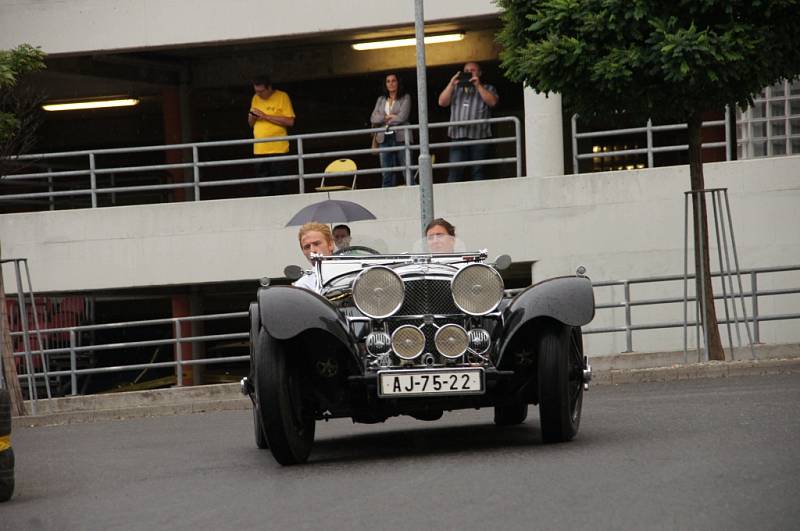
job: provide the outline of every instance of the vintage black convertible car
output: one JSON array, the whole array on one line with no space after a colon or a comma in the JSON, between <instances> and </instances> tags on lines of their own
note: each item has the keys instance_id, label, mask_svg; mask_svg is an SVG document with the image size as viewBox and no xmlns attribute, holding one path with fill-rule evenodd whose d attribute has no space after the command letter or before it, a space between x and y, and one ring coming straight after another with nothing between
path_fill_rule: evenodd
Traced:
<instances>
[{"instance_id":1,"label":"vintage black convertible car","mask_svg":"<svg viewBox=\"0 0 800 531\"><path fill-rule=\"evenodd\" d=\"M287 465L305 462L311 452L317 420L350 417L354 422L375 423L397 415L408 415L423 420L438 420L446 410L493 407L495 424L510 425L525 422L529 404L538 404L542 439L547 442L569 441L576 435L580 422L583 394L592 373L584 353L580 327L592 321L595 309L591 280L582 273L545 280L523 290L505 290L499 264L488 264L486 251L443 254L419 253L411 254L313 257L317 292L299 287L275 285L260 288L250 308L251 376L242 380L242 391L253 400L256 444L261 448L269 448L278 462Z\"/></svg>"}]
</instances>

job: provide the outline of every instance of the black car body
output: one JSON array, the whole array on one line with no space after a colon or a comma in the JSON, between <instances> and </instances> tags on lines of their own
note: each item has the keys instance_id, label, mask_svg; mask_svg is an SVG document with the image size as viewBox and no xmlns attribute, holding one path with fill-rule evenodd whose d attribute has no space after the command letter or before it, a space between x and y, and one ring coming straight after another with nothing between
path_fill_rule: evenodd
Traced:
<instances>
[{"instance_id":1,"label":"black car body","mask_svg":"<svg viewBox=\"0 0 800 531\"><path fill-rule=\"evenodd\" d=\"M594 317L594 297L590 279L580 274L549 279L522 290L505 290L499 270L486 262L486 251L471 253L350 256L313 256L317 291L291 286L263 286L250 307L251 333L251 375L242 381L242 390L253 400L256 443L262 448L270 448L278 462L287 465L306 461L311 451L316 420L346 417L365 423L381 422L395 415L409 415L422 420L438 420L444 411L467 408L494 407L496 425L520 424L526 419L528 404L539 404L542 439L550 443L571 440L578 431L584 389L592 374L584 354L580 328Z\"/></svg>"}]
</instances>

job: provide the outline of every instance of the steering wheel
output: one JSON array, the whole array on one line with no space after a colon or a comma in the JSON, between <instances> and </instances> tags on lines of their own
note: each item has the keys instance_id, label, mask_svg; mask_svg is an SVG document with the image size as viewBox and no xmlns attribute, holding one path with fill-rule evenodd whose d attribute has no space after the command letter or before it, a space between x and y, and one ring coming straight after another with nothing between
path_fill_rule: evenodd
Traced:
<instances>
[{"instance_id":1,"label":"steering wheel","mask_svg":"<svg viewBox=\"0 0 800 531\"><path fill-rule=\"evenodd\" d=\"M370 255L376 255L380 253L374 249L366 246L355 245L350 247L336 250L333 255L353 256Z\"/></svg>"}]
</instances>

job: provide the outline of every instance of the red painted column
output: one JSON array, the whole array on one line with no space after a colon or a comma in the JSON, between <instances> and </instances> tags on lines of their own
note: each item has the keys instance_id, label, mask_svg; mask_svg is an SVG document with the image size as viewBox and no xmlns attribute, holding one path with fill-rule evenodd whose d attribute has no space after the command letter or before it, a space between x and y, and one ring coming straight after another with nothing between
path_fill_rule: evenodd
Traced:
<instances>
[{"instance_id":1,"label":"red painted column","mask_svg":"<svg viewBox=\"0 0 800 531\"><path fill-rule=\"evenodd\" d=\"M171 300L172 314L172 318L186 317L191 315L190 310L191 308L189 295L173 295ZM180 347L181 357L182 360L193 360L193 344L189 342L182 342ZM193 374L192 365L187 365L183 367L183 385L193 385ZM187 338L192 337L192 329L191 322L183 321L180 325L180 338ZM176 361L177 359L178 349L176 345L175 351ZM173 335L175 329L175 325L173 325Z\"/></svg>"}]
</instances>

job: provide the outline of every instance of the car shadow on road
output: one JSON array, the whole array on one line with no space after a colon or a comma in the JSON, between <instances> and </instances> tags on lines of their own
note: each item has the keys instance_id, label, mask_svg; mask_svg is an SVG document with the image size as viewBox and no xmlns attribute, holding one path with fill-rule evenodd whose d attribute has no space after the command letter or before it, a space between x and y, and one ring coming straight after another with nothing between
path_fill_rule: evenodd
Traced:
<instances>
[{"instance_id":1,"label":"car shadow on road","mask_svg":"<svg viewBox=\"0 0 800 531\"><path fill-rule=\"evenodd\" d=\"M364 433L316 440L310 461L315 464L368 462L390 458L395 459L407 457L453 455L478 453L507 452L511 449L550 446L543 443L538 423L529 422L516 426L500 427L489 424L435 427L422 426L409 429L400 429L375 433Z\"/></svg>"}]
</instances>

